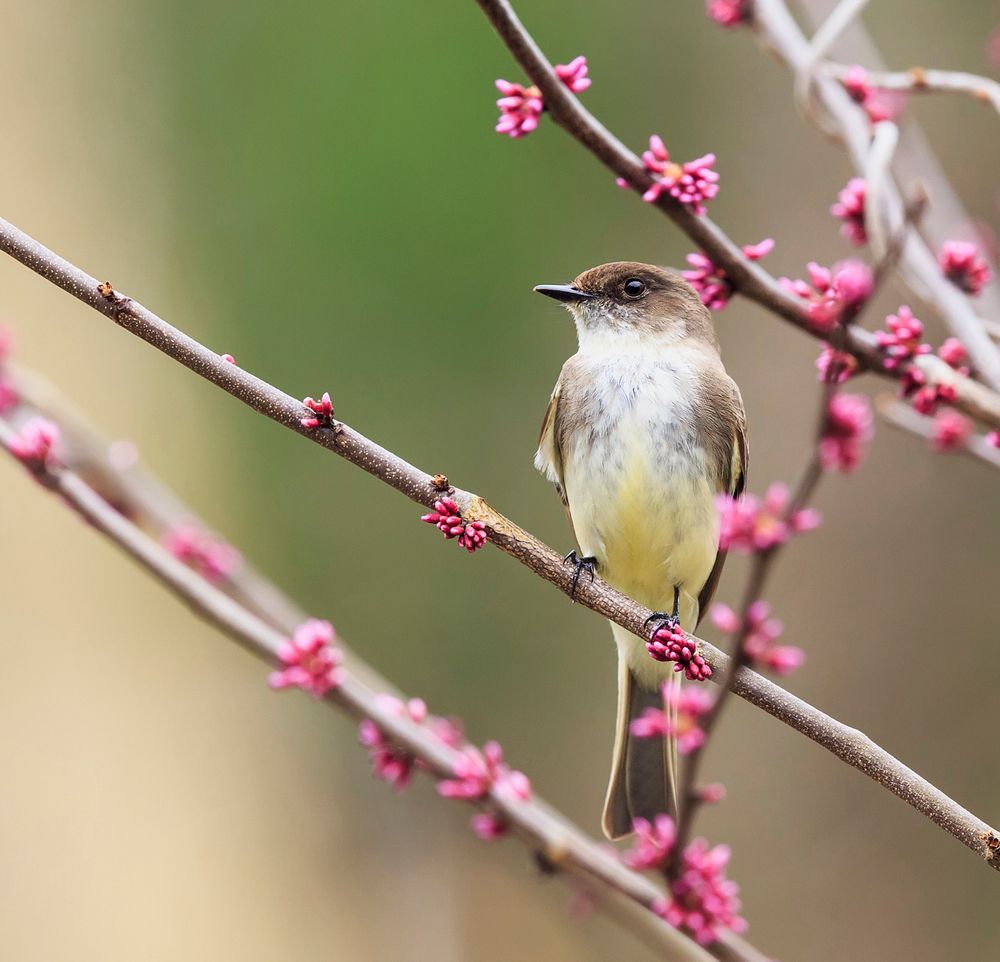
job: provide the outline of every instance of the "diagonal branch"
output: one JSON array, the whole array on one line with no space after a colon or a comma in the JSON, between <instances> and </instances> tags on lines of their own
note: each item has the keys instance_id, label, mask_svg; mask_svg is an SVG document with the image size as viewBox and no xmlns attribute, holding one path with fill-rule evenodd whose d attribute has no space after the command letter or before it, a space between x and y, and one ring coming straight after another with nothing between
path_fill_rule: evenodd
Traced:
<instances>
[{"instance_id":1,"label":"diagonal branch","mask_svg":"<svg viewBox=\"0 0 1000 962\"><path fill-rule=\"evenodd\" d=\"M639 157L607 130L559 80L550 62L521 23L508 0L476 0L520 66L541 91L550 117L618 176L622 177L638 190L643 192L652 181ZM721 268L736 290L815 338L825 339L810 323L800 303L757 263L747 259L740 248L709 217L696 215L665 193L654 203ZM1000 427L1000 395L968 379L958 389L955 406L993 426ZM855 325L847 334L844 348L858 358L861 366L888 377L902 378L908 368L904 365L888 372L873 334ZM957 332L973 351L971 342L982 329L963 295L940 277L940 301L959 313L967 326L975 322L975 331L968 335ZM997 374L993 387L1000 388L1000 358L987 336L986 341L996 360ZM987 362L977 361L977 368L986 372L990 365L984 348L976 342ZM937 266L929 252L934 276L939 277ZM795 64L800 67L805 61L800 55ZM821 78L816 85L833 81Z\"/></svg>"},{"instance_id":2,"label":"diagonal branch","mask_svg":"<svg viewBox=\"0 0 1000 962\"><path fill-rule=\"evenodd\" d=\"M72 510L120 548L204 620L274 667L280 665L278 651L287 636L176 558L109 503L72 470L54 465L31 465L32 474L45 487L57 494ZM612 852L591 839L559 813L538 799L520 800L494 786L479 806L503 816L520 839L537 851L545 867L596 888L603 896L616 900L615 914L627 910L629 901L649 910L664 893L650 880L623 865ZM374 688L362 682L352 670L323 699L356 719L371 718L392 742L420 761L436 779L452 777L461 752L440 739L430 729L386 707ZM630 924L641 918L645 937L670 954L666 957L705 962L712 958L708 952L650 910L638 916L629 915ZM0 419L0 447L7 448L15 431ZM739 951L742 940L730 939L726 943L741 959L754 957Z\"/></svg>"},{"instance_id":3,"label":"diagonal branch","mask_svg":"<svg viewBox=\"0 0 1000 962\"><path fill-rule=\"evenodd\" d=\"M0 220L0 249L186 367L215 384L260 413L346 459L422 505L431 507L439 495L431 476L342 423L313 429L302 427L301 419L313 413L297 400L219 356L133 300L123 296L45 248L7 222ZM857 730L840 722L745 667L734 674L732 692L815 741L892 792L1000 871L1000 843L993 829ZM467 521L483 521L491 542L568 595L572 589L572 576L560 555L471 492L456 489L451 494ZM644 639L651 611L599 579L587 580L576 587L575 600ZM730 659L707 642L699 641L703 655L715 672L725 676Z\"/></svg>"}]
</instances>

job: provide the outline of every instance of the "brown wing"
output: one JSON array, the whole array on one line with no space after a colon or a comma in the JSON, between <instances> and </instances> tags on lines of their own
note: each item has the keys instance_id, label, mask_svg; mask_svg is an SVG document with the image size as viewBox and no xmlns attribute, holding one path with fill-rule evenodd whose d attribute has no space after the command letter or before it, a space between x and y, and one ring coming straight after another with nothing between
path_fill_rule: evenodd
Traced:
<instances>
[{"instance_id":1,"label":"brown wing","mask_svg":"<svg viewBox=\"0 0 1000 962\"><path fill-rule=\"evenodd\" d=\"M729 472L722 472L723 479L728 481L729 493L736 499L744 492L748 461L748 446L745 411L739 391L733 383L736 420L732 462ZM719 583L726 558L726 551L719 551L709 576L699 595L699 624L707 611Z\"/></svg>"},{"instance_id":2,"label":"brown wing","mask_svg":"<svg viewBox=\"0 0 1000 962\"><path fill-rule=\"evenodd\" d=\"M563 466L558 427L559 407L562 391L562 378L560 377L555 386L542 422L535 462L536 467L552 481L563 505L564 511L578 549L573 523L563 483Z\"/></svg>"}]
</instances>

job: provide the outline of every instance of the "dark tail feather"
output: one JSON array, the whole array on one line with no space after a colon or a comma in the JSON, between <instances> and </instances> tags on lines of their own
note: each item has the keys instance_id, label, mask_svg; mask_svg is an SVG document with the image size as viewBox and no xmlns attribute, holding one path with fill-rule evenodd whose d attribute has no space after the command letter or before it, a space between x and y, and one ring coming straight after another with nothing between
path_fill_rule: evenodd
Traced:
<instances>
[{"instance_id":1,"label":"dark tail feather","mask_svg":"<svg viewBox=\"0 0 1000 962\"><path fill-rule=\"evenodd\" d=\"M602 822L604 833L613 840L632 833L632 820L639 817L651 820L660 813L674 814L673 792L670 780L669 745L666 739L658 738L641 739L632 737L629 732L630 722L640 716L646 708L663 709L662 695L658 689L650 691L639 685L622 658L619 665L619 694L616 736L611 777L606 798Z\"/></svg>"}]
</instances>

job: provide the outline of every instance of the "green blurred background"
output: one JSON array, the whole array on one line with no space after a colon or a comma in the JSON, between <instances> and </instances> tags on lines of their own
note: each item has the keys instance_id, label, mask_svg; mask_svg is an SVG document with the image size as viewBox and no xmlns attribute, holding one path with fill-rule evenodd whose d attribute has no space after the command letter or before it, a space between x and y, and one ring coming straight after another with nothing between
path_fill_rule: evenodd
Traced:
<instances>
[{"instance_id":1,"label":"green blurred background","mask_svg":"<svg viewBox=\"0 0 1000 962\"><path fill-rule=\"evenodd\" d=\"M680 264L691 245L661 216L615 188L609 174L549 123L520 143L494 135L493 78L523 79L473 2L324 4L8 1L0 47L5 73L2 216L295 396L331 390L343 419L404 457L478 492L556 547L571 547L556 496L530 466L539 422L560 364L575 347L567 316L530 290L612 258ZM0 686L0 938L6 959L466 960L646 958L644 948L603 918L572 919L566 887L541 878L519 844L481 844L467 829L467 808L439 802L425 781L400 798L372 778L351 724L303 698L267 692L263 667L201 624L5 460L0 470L3 677ZM374 480L257 416L7 259L0 262L0 311L17 330L22 361L47 373L109 436L136 438L148 464L313 614L330 618L361 655L438 712L461 715L473 739L498 738L542 794L595 834L609 762L615 687L609 628L493 549L469 558L417 521L420 510ZM871 736L987 820L998 817L995 591L998 573L996 480L983 468L881 429L869 460L854 478L830 478L818 496L826 526L795 544L777 570L768 596L809 659L789 687ZM731 842L753 942L787 960L997 958L1000 928L995 877L954 840L809 741L742 703L730 707L705 767L730 793L699 825L711 840ZM849 253L826 209L850 174L845 158L795 115L788 76L742 35L712 26L699 3L523 1L519 12L555 61L587 53L595 83L584 99L630 145L659 130L679 159L716 151L724 187L711 212L741 244L775 236L772 272L800 275L808 258L828 262ZM741 300L717 318L729 369L742 386L751 419L751 489L798 474L813 423L815 344ZM989 70L983 44L996 19L995 3L879 0L865 16L890 62ZM977 103L927 100L912 104L975 217L995 222L997 119ZM732 561L719 597L735 603L745 568Z\"/></svg>"}]
</instances>

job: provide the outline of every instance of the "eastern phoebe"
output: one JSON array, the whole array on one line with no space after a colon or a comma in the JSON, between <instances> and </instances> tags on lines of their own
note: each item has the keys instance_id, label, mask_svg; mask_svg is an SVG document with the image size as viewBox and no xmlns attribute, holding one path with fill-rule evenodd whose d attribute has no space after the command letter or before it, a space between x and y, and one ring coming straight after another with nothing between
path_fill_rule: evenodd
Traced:
<instances>
[{"instance_id":1,"label":"eastern phoebe","mask_svg":"<svg viewBox=\"0 0 1000 962\"><path fill-rule=\"evenodd\" d=\"M579 349L564 365L545 414L535 464L555 485L565 507L579 550L567 556L582 571L595 569L609 583L688 631L694 631L717 586L725 556L719 549L715 499L719 493L740 494L748 461L745 414L739 389L725 371L710 314L693 288L676 273L643 263L619 262L598 266L579 275L571 285L540 285L534 290L562 302L576 321ZM640 639L612 623L619 658L617 727L611 776L601 825L609 838L630 834L634 818L676 812L674 751L664 740L631 738L628 725L648 707L662 708L661 684L673 674L673 665L652 660Z\"/></svg>"}]
</instances>

